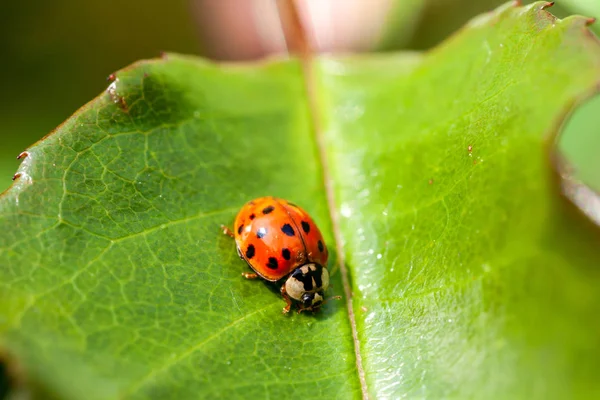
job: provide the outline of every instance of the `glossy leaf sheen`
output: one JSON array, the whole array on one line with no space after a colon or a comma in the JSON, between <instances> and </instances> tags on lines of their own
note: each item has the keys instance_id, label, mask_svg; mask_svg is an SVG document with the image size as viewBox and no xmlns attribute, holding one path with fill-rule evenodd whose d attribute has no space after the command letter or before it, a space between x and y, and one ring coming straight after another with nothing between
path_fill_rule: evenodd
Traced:
<instances>
[{"instance_id":1,"label":"glossy leaf sheen","mask_svg":"<svg viewBox=\"0 0 600 400\"><path fill-rule=\"evenodd\" d=\"M288 199L310 211L334 253L330 265L337 263L330 214L337 215L352 287L362 364L372 398L424 397L439 398L546 398L585 397L600 393L594 366L600 349L598 235L560 203L550 178L544 140L567 107L600 80L600 48L577 17L557 22L537 4L526 8L506 7L476 20L442 46L424 56L394 55L369 59L323 59L315 63L325 154L337 203L331 211L325 198L323 172L300 67L294 60L247 67L223 67L180 56L140 63L121 72L109 91L83 108L53 134L32 147L20 170L21 178L0 200L0 343L20 358L40 393L61 398L360 398L361 390L346 302L329 302L321 314L281 316L282 300L273 286L240 278L247 268L237 256L232 241L218 230L221 223L231 224L239 207L251 198L269 194ZM336 294L343 291L339 273L332 278Z\"/></svg>"}]
</instances>

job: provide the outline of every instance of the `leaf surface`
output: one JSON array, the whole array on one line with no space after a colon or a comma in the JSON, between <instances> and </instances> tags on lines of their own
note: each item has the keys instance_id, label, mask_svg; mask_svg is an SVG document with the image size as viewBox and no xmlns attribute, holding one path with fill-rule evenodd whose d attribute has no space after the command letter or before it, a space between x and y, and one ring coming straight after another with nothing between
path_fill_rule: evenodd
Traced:
<instances>
[{"instance_id":1,"label":"leaf surface","mask_svg":"<svg viewBox=\"0 0 600 400\"><path fill-rule=\"evenodd\" d=\"M527 7L506 6L471 22L463 31L429 53L318 60L315 65L318 113L311 112L300 64L291 59L250 66L220 66L173 54L162 60L143 62L121 71L107 92L80 110L51 135L31 147L19 171L21 176L0 202L0 344L21 359L39 395L61 398L361 398L361 374L371 398L584 398L600 393L594 367L600 345L599 252L597 231L562 202L552 179L545 138L552 134L565 111L600 80L600 48L580 17L557 21L537 3ZM333 253L330 268L340 260L354 295L350 314L344 301L330 302L319 315L280 315L283 304L276 287L240 278L247 269L218 225L230 224L242 203L262 195L282 196L307 209L321 228ZM342 273L333 278L334 293L343 294ZM333 188L333 202L327 202L325 183ZM358 343L353 340L352 325L357 327ZM342 241L336 251L334 232Z\"/></svg>"}]
</instances>

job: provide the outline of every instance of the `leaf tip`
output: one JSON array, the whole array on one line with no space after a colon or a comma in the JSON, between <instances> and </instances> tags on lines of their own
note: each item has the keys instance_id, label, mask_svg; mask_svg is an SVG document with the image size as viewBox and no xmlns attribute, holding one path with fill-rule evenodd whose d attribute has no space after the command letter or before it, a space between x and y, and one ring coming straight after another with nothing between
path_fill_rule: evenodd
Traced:
<instances>
[{"instance_id":1,"label":"leaf tip","mask_svg":"<svg viewBox=\"0 0 600 400\"><path fill-rule=\"evenodd\" d=\"M591 18L587 18L585 21L585 25L588 26L590 26L596 22L596 18L592 17Z\"/></svg>"},{"instance_id":2,"label":"leaf tip","mask_svg":"<svg viewBox=\"0 0 600 400\"><path fill-rule=\"evenodd\" d=\"M107 77L107 81L109 82L113 82L117 79L115 74L113 73L111 74Z\"/></svg>"},{"instance_id":3,"label":"leaf tip","mask_svg":"<svg viewBox=\"0 0 600 400\"><path fill-rule=\"evenodd\" d=\"M22 175L22 174L18 172L19 173L15 173L12 178L13 182L14 181L21 177Z\"/></svg>"},{"instance_id":4,"label":"leaf tip","mask_svg":"<svg viewBox=\"0 0 600 400\"><path fill-rule=\"evenodd\" d=\"M21 152L17 157L16 156L17 160L24 159L28 156L29 156L29 152L25 151Z\"/></svg>"},{"instance_id":5,"label":"leaf tip","mask_svg":"<svg viewBox=\"0 0 600 400\"><path fill-rule=\"evenodd\" d=\"M553 1L551 2L546 2L545 4L541 5L540 9L543 10L545 10L553 6L554 6L555 2Z\"/></svg>"}]
</instances>

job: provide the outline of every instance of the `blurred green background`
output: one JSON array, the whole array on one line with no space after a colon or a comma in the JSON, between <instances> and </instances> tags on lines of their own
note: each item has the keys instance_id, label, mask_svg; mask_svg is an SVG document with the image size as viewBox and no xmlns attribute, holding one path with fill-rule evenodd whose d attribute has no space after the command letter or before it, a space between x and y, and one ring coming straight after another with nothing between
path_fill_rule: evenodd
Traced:
<instances>
[{"instance_id":1,"label":"blurred green background","mask_svg":"<svg viewBox=\"0 0 600 400\"><path fill-rule=\"evenodd\" d=\"M188 0L178 0L170 2L155 0L119 2L114 0L80 2L73 0L14 2L5 0L0 2L0 73L3 78L0 113L0 192L8 187L19 164L15 157L30 145L51 131L80 107L102 92L107 86L106 77L113 72L137 60L156 57L163 51L197 54L203 54ZM379 47L388 51L403 47L423 49L434 45L462 25L471 17L501 4L504 0L392 0L394 4ZM570 123L563 142L566 152L578 168L581 176L595 187L600 188L600 100L596 99L581 109ZM550 11L561 17L575 12L600 18L600 0L564 0ZM592 27L596 32L600 32L600 21Z\"/></svg>"}]
</instances>

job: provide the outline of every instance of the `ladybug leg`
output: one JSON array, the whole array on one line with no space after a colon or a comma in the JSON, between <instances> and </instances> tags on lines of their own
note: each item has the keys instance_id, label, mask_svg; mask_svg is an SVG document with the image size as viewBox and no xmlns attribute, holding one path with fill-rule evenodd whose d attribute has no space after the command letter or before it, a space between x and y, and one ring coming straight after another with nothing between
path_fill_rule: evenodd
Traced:
<instances>
[{"instance_id":1,"label":"ladybug leg","mask_svg":"<svg viewBox=\"0 0 600 400\"><path fill-rule=\"evenodd\" d=\"M242 272L242 276L247 279L251 280L253 279L257 279L258 277L258 275L256 273Z\"/></svg>"},{"instance_id":2,"label":"ladybug leg","mask_svg":"<svg viewBox=\"0 0 600 400\"><path fill-rule=\"evenodd\" d=\"M292 302L285 289L285 285L284 284L281 288L281 294L284 299L286 302L287 303L282 312L285 314L289 313Z\"/></svg>"},{"instance_id":3,"label":"ladybug leg","mask_svg":"<svg viewBox=\"0 0 600 400\"><path fill-rule=\"evenodd\" d=\"M317 308L313 308L309 309L313 312L313 314L316 312L327 303L332 300L341 300L343 296L337 295L324 299L323 301Z\"/></svg>"},{"instance_id":4,"label":"ladybug leg","mask_svg":"<svg viewBox=\"0 0 600 400\"><path fill-rule=\"evenodd\" d=\"M304 311L313 311L313 315L314 314L314 310L311 308L303 308L299 307L297 313L300 314Z\"/></svg>"},{"instance_id":5,"label":"ladybug leg","mask_svg":"<svg viewBox=\"0 0 600 400\"><path fill-rule=\"evenodd\" d=\"M231 237L232 238L234 238L234 235L232 231L226 226L225 225L221 225L221 230L222 228L223 233Z\"/></svg>"}]
</instances>

